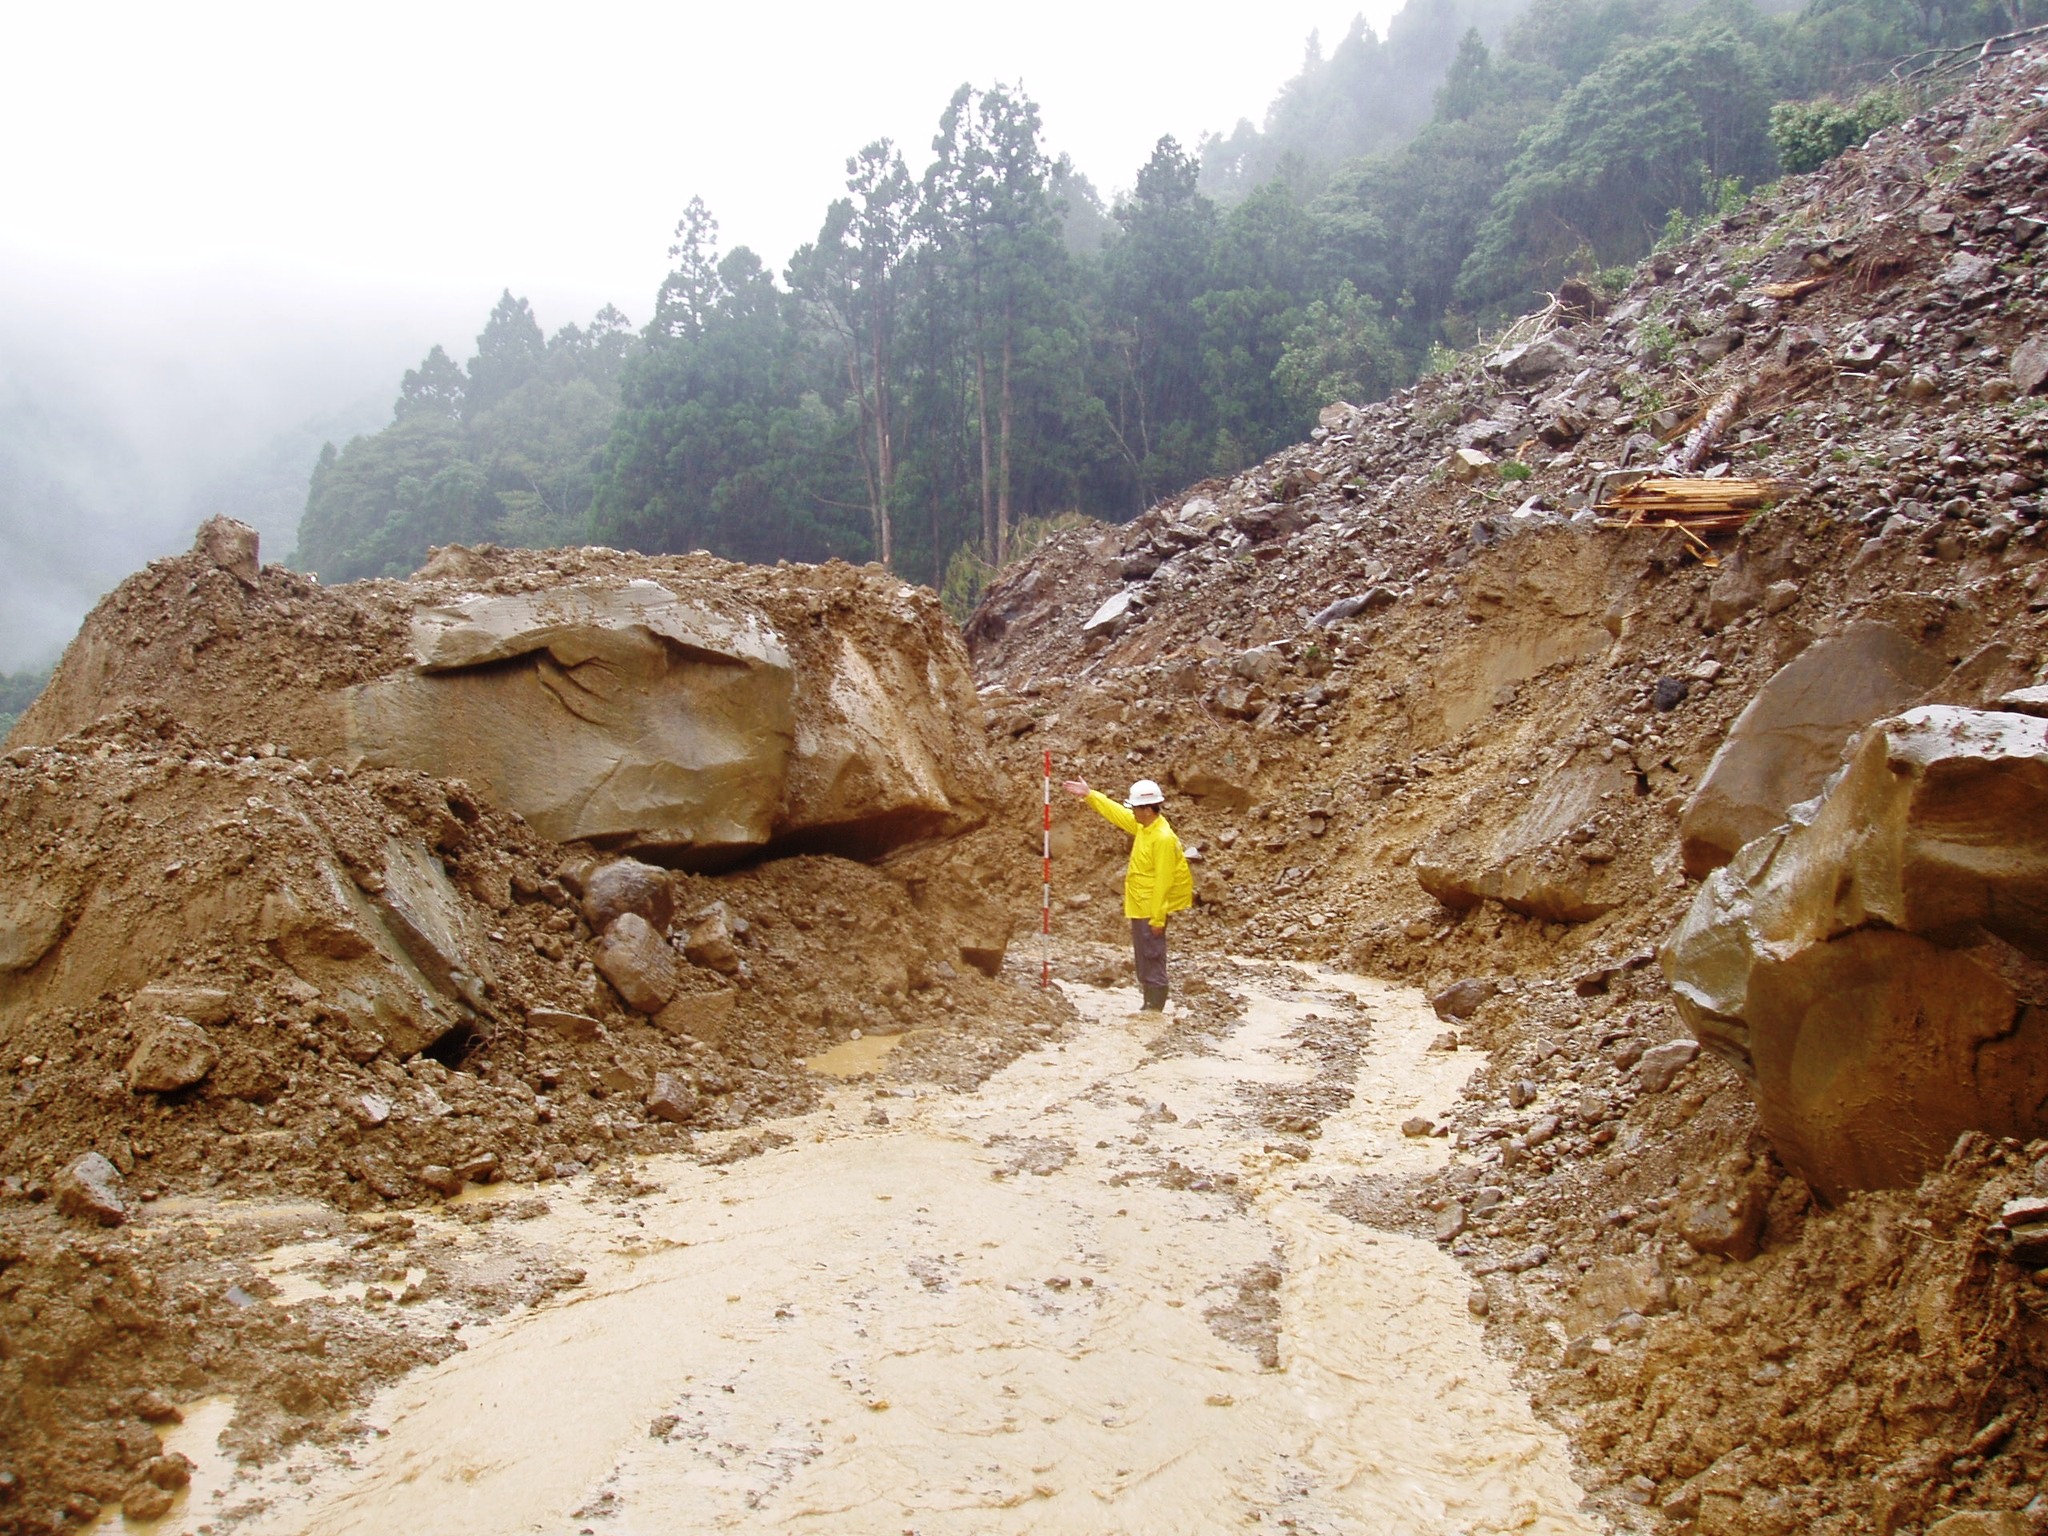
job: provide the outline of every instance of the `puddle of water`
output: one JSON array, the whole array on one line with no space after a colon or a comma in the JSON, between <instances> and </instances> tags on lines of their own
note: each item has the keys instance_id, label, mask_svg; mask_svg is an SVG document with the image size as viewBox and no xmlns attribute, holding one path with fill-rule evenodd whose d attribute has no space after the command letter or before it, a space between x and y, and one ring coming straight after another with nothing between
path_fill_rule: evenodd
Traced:
<instances>
[{"instance_id":1,"label":"puddle of water","mask_svg":"<svg viewBox=\"0 0 2048 1536\"><path fill-rule=\"evenodd\" d=\"M288 1306L311 1299L362 1301L371 1284L381 1284L394 1295L425 1279L428 1271L418 1266L407 1267L402 1280L353 1279L334 1285L319 1278L316 1272L326 1265L347 1258L347 1250L339 1240L323 1239L282 1246L256 1258L252 1265L269 1277L279 1290L270 1300L277 1306Z\"/></svg>"},{"instance_id":2,"label":"puddle of water","mask_svg":"<svg viewBox=\"0 0 2048 1536\"><path fill-rule=\"evenodd\" d=\"M336 1214L332 1207L308 1201L222 1199L199 1195L184 1196L170 1195L144 1206L143 1210L149 1214L184 1217L201 1216L225 1223L243 1223L263 1221L331 1222Z\"/></svg>"},{"instance_id":3,"label":"puddle of water","mask_svg":"<svg viewBox=\"0 0 2048 1536\"><path fill-rule=\"evenodd\" d=\"M471 1348L381 1395L365 1417L387 1430L354 1467L320 1472L305 1489L274 1479L258 1536L338 1536L415 1528L450 1536L593 1526L612 1536L692 1531L1011 1533L1211 1530L1281 1519L1306 1530L1400 1531L1406 1536L1591 1536L1561 1438L1537 1421L1466 1311L1464 1272L1433 1244L1356 1225L1327 1209L1326 1196L1363 1172L1409 1174L1448 1157L1445 1144L1401 1137L1402 1118L1443 1113L1477 1057L1426 1051L1439 1027L1419 994L1347 978L1273 970L1211 1053L1150 1060L1121 993L1068 989L1085 1019L1060 1050L1028 1054L971 1093L890 1102L888 1128L867 1127L864 1102L782 1123L794 1142L718 1171L681 1158L651 1159L647 1177L666 1188L626 1209L550 1188L550 1214L519 1225L519 1241L578 1255L584 1286L466 1336ZM1350 1107L1329 1118L1307 1164L1269 1154L1241 1087L1306 1081L1316 1061L1288 1038L1310 1013L1342 1012L1350 998L1369 1011L1373 1030ZM1278 1262L1277 1370L1212 1330L1206 1312L1239 1303L1239 1276Z\"/></svg>"},{"instance_id":4,"label":"puddle of water","mask_svg":"<svg viewBox=\"0 0 2048 1536\"><path fill-rule=\"evenodd\" d=\"M166 1454L182 1453L195 1464L190 1483L166 1514L153 1521L130 1521L121 1514L118 1504L111 1505L85 1530L105 1536L191 1536L198 1527L218 1518L220 1496L236 1473L238 1463L220 1447L220 1437L232 1420L236 1401L224 1396L201 1399L182 1405L183 1423L167 1426L161 1434Z\"/></svg>"},{"instance_id":5,"label":"puddle of water","mask_svg":"<svg viewBox=\"0 0 2048 1536\"><path fill-rule=\"evenodd\" d=\"M888 1056L906 1037L901 1034L888 1035L869 1035L840 1042L818 1055L805 1059L804 1064L809 1071L842 1079L870 1074L878 1070Z\"/></svg>"}]
</instances>

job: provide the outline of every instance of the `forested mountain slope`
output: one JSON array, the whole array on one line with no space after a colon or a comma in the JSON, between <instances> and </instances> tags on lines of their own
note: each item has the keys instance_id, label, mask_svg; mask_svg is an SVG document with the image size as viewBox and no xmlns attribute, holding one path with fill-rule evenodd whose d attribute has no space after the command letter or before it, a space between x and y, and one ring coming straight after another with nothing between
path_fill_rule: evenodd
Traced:
<instances>
[{"instance_id":1,"label":"forested mountain slope","mask_svg":"<svg viewBox=\"0 0 2048 1536\"><path fill-rule=\"evenodd\" d=\"M438 344L403 380L391 425L375 434L325 446L315 467L293 562L335 580L403 574L419 565L431 543L495 541L527 548L583 542L594 485L593 462L618 406L618 376L632 337L626 317L607 305L586 328L571 324L546 339L527 302L505 293L494 308L465 367L458 367Z\"/></svg>"},{"instance_id":2,"label":"forested mountain slope","mask_svg":"<svg viewBox=\"0 0 2048 1536\"><path fill-rule=\"evenodd\" d=\"M722 251L712 211L693 201L679 225L654 319L636 340L610 321L586 338L592 374L500 304L478 362L507 347L542 381L501 405L410 382L395 425L319 471L303 556L334 575L403 569L435 541L597 541L652 552L704 548L739 559L870 557L942 588L962 613L1025 521L1073 511L1119 521L1181 484L1242 469L1305 431L1325 404L1378 400L1570 277L1610 274L1784 170L1808 170L1916 104L1906 84L1865 91L1902 57L2035 21L2043 0L1924 9L1876 0L1822 0L1780 16L1740 0L1540 0L1519 14L1416 0L1379 41L1359 31L1281 90L1263 132L1189 148L1164 138L1108 213L1075 167L1049 157L1037 107L1017 89L962 87L941 113L928 154L880 139L847 157L847 191L780 275L746 247ZM1424 80L1430 109L1369 128L1339 119L1398 75L1408 103Z\"/></svg>"}]
</instances>

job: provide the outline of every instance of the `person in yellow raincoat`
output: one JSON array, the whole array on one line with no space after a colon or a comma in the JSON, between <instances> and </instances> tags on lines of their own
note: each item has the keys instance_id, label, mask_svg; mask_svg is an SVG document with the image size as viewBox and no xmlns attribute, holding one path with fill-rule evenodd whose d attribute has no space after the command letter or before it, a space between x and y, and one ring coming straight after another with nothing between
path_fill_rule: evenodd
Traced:
<instances>
[{"instance_id":1,"label":"person in yellow raincoat","mask_svg":"<svg viewBox=\"0 0 2048 1536\"><path fill-rule=\"evenodd\" d=\"M1065 782L1064 787L1133 839L1126 875L1124 911L1131 924L1133 948L1145 1011L1164 1011L1169 993L1166 935L1168 916L1192 905L1192 873L1177 835L1161 809L1165 798L1157 782L1144 778L1133 784L1123 806L1078 779Z\"/></svg>"}]
</instances>

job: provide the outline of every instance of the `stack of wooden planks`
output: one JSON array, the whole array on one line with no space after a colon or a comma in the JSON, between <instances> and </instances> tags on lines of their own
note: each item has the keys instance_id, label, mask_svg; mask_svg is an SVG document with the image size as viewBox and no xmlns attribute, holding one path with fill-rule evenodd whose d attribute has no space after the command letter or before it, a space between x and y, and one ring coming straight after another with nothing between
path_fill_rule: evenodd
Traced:
<instances>
[{"instance_id":1,"label":"stack of wooden planks","mask_svg":"<svg viewBox=\"0 0 2048 1536\"><path fill-rule=\"evenodd\" d=\"M1706 538L1738 532L1754 513L1783 499L1793 489L1784 482L1769 479L1650 476L1601 494L1593 509L1601 516L1601 526L1628 529L1677 529L1704 558L1708 554Z\"/></svg>"}]
</instances>

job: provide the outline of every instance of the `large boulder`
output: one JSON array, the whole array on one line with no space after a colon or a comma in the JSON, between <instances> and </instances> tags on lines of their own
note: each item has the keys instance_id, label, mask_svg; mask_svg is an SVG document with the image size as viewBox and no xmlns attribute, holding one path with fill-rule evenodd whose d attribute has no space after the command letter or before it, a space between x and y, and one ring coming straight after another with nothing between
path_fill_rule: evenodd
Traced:
<instances>
[{"instance_id":1,"label":"large boulder","mask_svg":"<svg viewBox=\"0 0 2048 1536\"><path fill-rule=\"evenodd\" d=\"M1858 1188L1908 1185L1939 1161L1963 1130L2032 1137L2048 1131L2048 805L2048 719L1929 705L1872 728L1823 802L1741 849L1734 861L1710 876L1660 955L1681 1015L1703 1045L1732 1061L1753 1082L1762 1123L1784 1161L1829 1200Z\"/></svg>"},{"instance_id":2,"label":"large boulder","mask_svg":"<svg viewBox=\"0 0 2048 1536\"><path fill-rule=\"evenodd\" d=\"M10 736L13 745L52 745L109 714L157 709L210 745L282 746L298 756L454 778L556 840L584 839L668 865L711 867L764 851L832 853L864 858L978 826L997 795L966 651L934 595L870 566L739 566L705 556L644 557L605 550L442 549L413 579L325 587L293 571L258 564L251 536L210 524L192 551L133 576L93 610L47 687ZM33 945L56 942L48 918L0 918L18 931L6 950L20 968Z\"/></svg>"},{"instance_id":3,"label":"large boulder","mask_svg":"<svg viewBox=\"0 0 2048 1536\"><path fill-rule=\"evenodd\" d=\"M1862 729L1916 701L1941 679L1946 669L1941 659L1895 629L1875 622L1854 624L1838 636L1816 643L1778 671L1741 712L1686 807L1680 823L1681 852L1686 871L1697 878L1729 862L1738 848L1781 823L1790 807L1812 797L1840 766L1843 749Z\"/></svg>"},{"instance_id":4,"label":"large boulder","mask_svg":"<svg viewBox=\"0 0 2048 1536\"><path fill-rule=\"evenodd\" d=\"M637 580L500 596L476 596L421 608L412 619L414 666L345 691L346 742L354 760L382 767L409 767L466 781L523 815L554 840L623 840L639 848L746 849L768 842L782 798L794 732L794 683L788 651L760 614L679 597L657 581Z\"/></svg>"}]
</instances>

